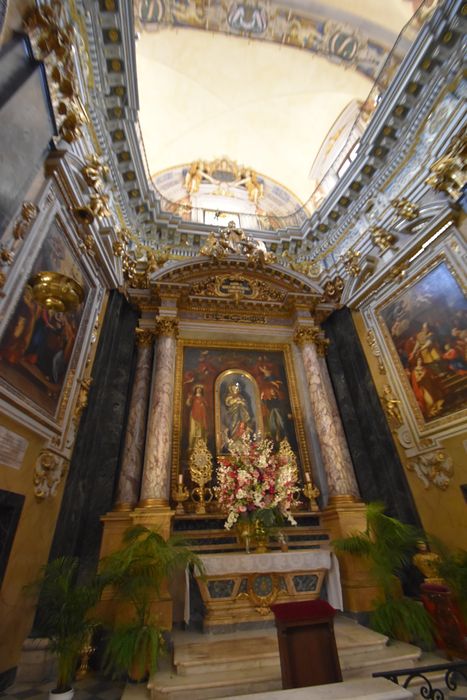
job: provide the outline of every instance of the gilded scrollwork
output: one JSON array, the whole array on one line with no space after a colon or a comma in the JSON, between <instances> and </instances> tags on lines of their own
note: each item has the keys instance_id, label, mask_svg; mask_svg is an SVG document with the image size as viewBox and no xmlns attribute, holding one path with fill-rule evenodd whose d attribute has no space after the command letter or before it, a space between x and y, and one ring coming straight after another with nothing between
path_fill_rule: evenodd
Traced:
<instances>
[{"instance_id":1,"label":"gilded scrollwork","mask_svg":"<svg viewBox=\"0 0 467 700\"><path fill-rule=\"evenodd\" d=\"M55 496L59 485L63 478L66 472L68 463L62 456L54 453L49 450L43 450L39 455L34 470L33 481L34 493L37 499L41 501Z\"/></svg>"},{"instance_id":2,"label":"gilded scrollwork","mask_svg":"<svg viewBox=\"0 0 467 700\"><path fill-rule=\"evenodd\" d=\"M278 302L282 303L286 297L286 293L263 281L236 273L227 275L217 275L192 285L189 291L189 296L207 297L211 297L219 299L232 298L238 301L243 300L253 300L265 302Z\"/></svg>"},{"instance_id":3,"label":"gilded scrollwork","mask_svg":"<svg viewBox=\"0 0 467 700\"><path fill-rule=\"evenodd\" d=\"M454 471L452 458L442 450L438 450L422 454L408 461L407 466L409 470L414 472L421 481L426 489L433 485L444 491L449 487Z\"/></svg>"},{"instance_id":4,"label":"gilded scrollwork","mask_svg":"<svg viewBox=\"0 0 467 700\"><path fill-rule=\"evenodd\" d=\"M178 319L174 318L163 318L157 318L155 322L155 334L162 336L168 336L178 338Z\"/></svg>"}]
</instances>

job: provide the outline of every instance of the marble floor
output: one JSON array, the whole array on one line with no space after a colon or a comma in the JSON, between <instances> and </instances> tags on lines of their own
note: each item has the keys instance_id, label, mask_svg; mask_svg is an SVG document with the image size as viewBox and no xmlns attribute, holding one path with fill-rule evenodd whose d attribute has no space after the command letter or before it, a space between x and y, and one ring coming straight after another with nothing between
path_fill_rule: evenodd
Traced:
<instances>
[{"instance_id":1,"label":"marble floor","mask_svg":"<svg viewBox=\"0 0 467 700\"><path fill-rule=\"evenodd\" d=\"M76 681L74 685L75 689L74 700L120 700L125 686L123 682L112 681L101 676L93 675L89 675L82 679ZM30 683L29 684L23 683L14 685L0 693L0 698L7 700L46 700L50 691L54 686L54 682L49 682L38 685Z\"/></svg>"}]
</instances>

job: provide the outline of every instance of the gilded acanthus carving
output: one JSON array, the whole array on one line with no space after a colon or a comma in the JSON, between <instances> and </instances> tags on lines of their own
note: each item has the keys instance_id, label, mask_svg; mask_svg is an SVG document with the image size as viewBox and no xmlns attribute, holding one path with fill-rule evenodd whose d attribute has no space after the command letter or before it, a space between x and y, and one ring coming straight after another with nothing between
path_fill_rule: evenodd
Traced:
<instances>
[{"instance_id":1,"label":"gilded acanthus carving","mask_svg":"<svg viewBox=\"0 0 467 700\"><path fill-rule=\"evenodd\" d=\"M324 295L324 299L328 301L339 302L344 288L344 280L338 275L331 280L326 281L323 287Z\"/></svg>"},{"instance_id":2,"label":"gilded acanthus carving","mask_svg":"<svg viewBox=\"0 0 467 700\"><path fill-rule=\"evenodd\" d=\"M406 198L394 198L391 203L396 212L398 216L407 220L407 221L411 221L416 220L420 213L420 209L417 205Z\"/></svg>"},{"instance_id":3,"label":"gilded acanthus carving","mask_svg":"<svg viewBox=\"0 0 467 700\"><path fill-rule=\"evenodd\" d=\"M140 347L150 347L154 344L155 335L154 331L147 329L136 328L136 344Z\"/></svg>"},{"instance_id":4,"label":"gilded acanthus carving","mask_svg":"<svg viewBox=\"0 0 467 700\"><path fill-rule=\"evenodd\" d=\"M447 152L433 163L430 168L430 175L424 182L436 190L445 191L455 202L460 198L467 182L467 165L466 161L467 151L467 136L463 133L459 133L451 142Z\"/></svg>"},{"instance_id":5,"label":"gilded acanthus carving","mask_svg":"<svg viewBox=\"0 0 467 700\"><path fill-rule=\"evenodd\" d=\"M226 228L219 228L217 232L211 232L208 237L206 244L200 249L200 253L215 260L221 260L230 255L245 255L255 266L273 263L277 257L271 252L267 251L265 244L261 241L250 236L241 229L236 227L235 222L230 220Z\"/></svg>"},{"instance_id":6,"label":"gilded acanthus carving","mask_svg":"<svg viewBox=\"0 0 467 700\"><path fill-rule=\"evenodd\" d=\"M396 236L391 233L385 229L379 226L371 226L369 229L371 236L372 243L378 247L382 253L388 249L394 247L396 240Z\"/></svg>"},{"instance_id":7,"label":"gilded acanthus carving","mask_svg":"<svg viewBox=\"0 0 467 700\"><path fill-rule=\"evenodd\" d=\"M453 475L453 462L451 457L442 450L435 451L420 455L415 458L408 461L407 466L409 470L414 472L421 481L426 489L433 485L442 490L447 490Z\"/></svg>"},{"instance_id":8,"label":"gilded acanthus carving","mask_svg":"<svg viewBox=\"0 0 467 700\"><path fill-rule=\"evenodd\" d=\"M48 450L45 450L40 453L35 466L33 478L34 492L35 496L40 500L55 496L59 485L66 472L68 461L62 457Z\"/></svg>"},{"instance_id":9,"label":"gilded acanthus carving","mask_svg":"<svg viewBox=\"0 0 467 700\"><path fill-rule=\"evenodd\" d=\"M377 360L379 373L382 374L386 374L386 370L381 356L381 351L378 345L374 331L372 329L368 329L366 337L366 341L372 353Z\"/></svg>"},{"instance_id":10,"label":"gilded acanthus carving","mask_svg":"<svg viewBox=\"0 0 467 700\"><path fill-rule=\"evenodd\" d=\"M29 35L36 57L44 62L48 74L52 101L60 134L66 142L71 143L83 135L82 126L90 121L79 95L73 59L73 50L74 30L73 26L64 20L64 3L55 0L49 5L42 5L38 7L31 8L24 19L24 26Z\"/></svg>"},{"instance_id":11,"label":"gilded acanthus carving","mask_svg":"<svg viewBox=\"0 0 467 700\"><path fill-rule=\"evenodd\" d=\"M361 263L360 265L361 252L350 249L341 258L345 269L348 274L357 277L361 271Z\"/></svg>"},{"instance_id":12,"label":"gilded acanthus carving","mask_svg":"<svg viewBox=\"0 0 467 700\"><path fill-rule=\"evenodd\" d=\"M178 338L178 320L175 318L157 318L155 322L155 333L160 336L168 336Z\"/></svg>"},{"instance_id":13,"label":"gilded acanthus carving","mask_svg":"<svg viewBox=\"0 0 467 700\"><path fill-rule=\"evenodd\" d=\"M37 207L33 202L25 201L22 205L20 215L17 220L13 229L13 235L15 239L22 239L30 227L31 223L36 219L39 211Z\"/></svg>"},{"instance_id":14,"label":"gilded acanthus carving","mask_svg":"<svg viewBox=\"0 0 467 700\"><path fill-rule=\"evenodd\" d=\"M78 423L84 410L88 406L89 391L93 381L91 377L79 380L80 386L78 396L73 415L73 419L76 424Z\"/></svg>"},{"instance_id":15,"label":"gilded acanthus carving","mask_svg":"<svg viewBox=\"0 0 467 700\"><path fill-rule=\"evenodd\" d=\"M315 327L302 325L296 327L293 338L294 342L299 346L302 346L311 343L315 345L317 350L318 355L323 356L325 355L330 341L324 337L324 333Z\"/></svg>"}]
</instances>

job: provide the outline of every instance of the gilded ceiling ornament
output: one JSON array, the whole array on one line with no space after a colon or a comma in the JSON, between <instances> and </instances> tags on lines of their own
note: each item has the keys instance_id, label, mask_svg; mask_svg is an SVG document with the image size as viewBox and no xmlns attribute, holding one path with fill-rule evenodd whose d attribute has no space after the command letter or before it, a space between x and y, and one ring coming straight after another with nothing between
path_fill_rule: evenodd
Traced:
<instances>
[{"instance_id":1,"label":"gilded ceiling ornament","mask_svg":"<svg viewBox=\"0 0 467 700\"><path fill-rule=\"evenodd\" d=\"M415 458L408 461L407 466L409 470L414 472L421 481L426 489L433 485L442 490L447 490L454 472L452 458L440 449L432 452L420 455Z\"/></svg>"},{"instance_id":2,"label":"gilded ceiling ornament","mask_svg":"<svg viewBox=\"0 0 467 700\"><path fill-rule=\"evenodd\" d=\"M113 254L117 257L122 257L125 251L125 246L121 241L117 240L112 243L112 248Z\"/></svg>"},{"instance_id":3,"label":"gilded ceiling ornament","mask_svg":"<svg viewBox=\"0 0 467 700\"><path fill-rule=\"evenodd\" d=\"M384 228L377 226L371 226L369 229L371 236L372 243L378 247L382 253L393 246L397 240L396 236L395 236Z\"/></svg>"},{"instance_id":4,"label":"gilded ceiling ornament","mask_svg":"<svg viewBox=\"0 0 467 700\"><path fill-rule=\"evenodd\" d=\"M208 162L200 160L196 161L191 164L185 175L184 186L188 194L194 194L199 191L202 181L218 187L213 194L227 195L232 188L239 187L243 187L247 191L248 197L256 206L264 193L264 186L257 174L253 169L239 166L233 161L224 158ZM225 179L221 177L221 173L228 173L229 177Z\"/></svg>"},{"instance_id":5,"label":"gilded ceiling ornament","mask_svg":"<svg viewBox=\"0 0 467 700\"><path fill-rule=\"evenodd\" d=\"M311 260L297 260L296 256L291 255L288 251L283 251L281 258L287 261L289 267L293 270L309 277L318 277L321 272L321 264L319 261Z\"/></svg>"},{"instance_id":6,"label":"gilded ceiling ornament","mask_svg":"<svg viewBox=\"0 0 467 700\"><path fill-rule=\"evenodd\" d=\"M137 328L136 330L136 334L135 338L137 346L142 347L151 347L154 343L155 336L155 332L151 330L147 329Z\"/></svg>"},{"instance_id":7,"label":"gilded ceiling ornament","mask_svg":"<svg viewBox=\"0 0 467 700\"><path fill-rule=\"evenodd\" d=\"M48 450L45 450L40 453L34 469L33 482L34 493L37 499L42 500L55 496L57 492L58 487L66 472L67 466L67 460L60 456Z\"/></svg>"},{"instance_id":8,"label":"gilded ceiling ornament","mask_svg":"<svg viewBox=\"0 0 467 700\"><path fill-rule=\"evenodd\" d=\"M400 409L400 401L393 394L389 384L385 384L383 388L383 393L380 397L380 399L387 417L391 430L398 428L402 425L403 421L402 415Z\"/></svg>"},{"instance_id":9,"label":"gilded ceiling ornament","mask_svg":"<svg viewBox=\"0 0 467 700\"><path fill-rule=\"evenodd\" d=\"M155 322L155 333L160 336L168 336L178 338L178 319L174 318L158 317Z\"/></svg>"},{"instance_id":10,"label":"gilded ceiling ornament","mask_svg":"<svg viewBox=\"0 0 467 700\"><path fill-rule=\"evenodd\" d=\"M420 209L417 205L406 198L396 198L390 201L399 216L409 221L413 221L418 217L420 213Z\"/></svg>"},{"instance_id":11,"label":"gilded ceiling ornament","mask_svg":"<svg viewBox=\"0 0 467 700\"><path fill-rule=\"evenodd\" d=\"M219 261L230 255L245 255L255 266L273 263L276 259L275 255L267 250L265 245L262 241L255 239L244 232L243 229L236 227L235 222L230 221L226 228L219 228L217 232L211 232L208 237L206 244L199 250L201 254Z\"/></svg>"},{"instance_id":12,"label":"gilded ceiling ornament","mask_svg":"<svg viewBox=\"0 0 467 700\"><path fill-rule=\"evenodd\" d=\"M32 202L27 201L22 204L20 216L17 220L13 229L13 235L15 239L22 239L28 230L31 224L37 217L39 211L36 205Z\"/></svg>"},{"instance_id":13,"label":"gilded ceiling ornament","mask_svg":"<svg viewBox=\"0 0 467 700\"><path fill-rule=\"evenodd\" d=\"M95 217L100 218L111 217L111 212L108 205L109 203L109 196L105 194L100 192L101 193L94 193L90 195L89 207L91 211Z\"/></svg>"},{"instance_id":14,"label":"gilded ceiling ornament","mask_svg":"<svg viewBox=\"0 0 467 700\"><path fill-rule=\"evenodd\" d=\"M294 334L293 340L299 347L311 343L315 345L317 350L318 355L323 356L325 355L330 341L324 337L324 333L318 328L311 326L299 326L296 327Z\"/></svg>"},{"instance_id":15,"label":"gilded ceiling ornament","mask_svg":"<svg viewBox=\"0 0 467 700\"><path fill-rule=\"evenodd\" d=\"M467 136L463 133L459 133L451 142L447 152L433 163L430 168L430 175L424 182L436 190L446 192L452 200L456 201L461 197L467 181L467 166L466 162L467 152Z\"/></svg>"},{"instance_id":16,"label":"gilded ceiling ornament","mask_svg":"<svg viewBox=\"0 0 467 700\"><path fill-rule=\"evenodd\" d=\"M345 269L348 274L357 277L361 271L361 267L360 263L361 253L350 248L341 259L343 263Z\"/></svg>"}]
</instances>

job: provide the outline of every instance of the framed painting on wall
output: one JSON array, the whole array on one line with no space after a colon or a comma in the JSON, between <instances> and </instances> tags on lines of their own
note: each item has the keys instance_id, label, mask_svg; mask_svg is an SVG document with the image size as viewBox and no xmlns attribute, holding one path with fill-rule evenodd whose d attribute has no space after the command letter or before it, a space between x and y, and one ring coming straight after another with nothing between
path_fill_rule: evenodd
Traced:
<instances>
[{"instance_id":1,"label":"framed painting on wall","mask_svg":"<svg viewBox=\"0 0 467 700\"><path fill-rule=\"evenodd\" d=\"M378 311L383 323L383 330L386 337L393 346L411 401L423 423L428 424L440 419L449 417L467 407L467 301L458 280L443 259L428 271L410 283Z\"/></svg>"},{"instance_id":2,"label":"framed painting on wall","mask_svg":"<svg viewBox=\"0 0 467 700\"><path fill-rule=\"evenodd\" d=\"M173 453L174 457L174 482L177 473L187 472L190 454L197 438L204 438L216 464L216 457L229 452L229 441L240 438L245 434L251 437L261 435L271 440L277 450L282 440L287 439L297 457L298 466L308 468L308 458L299 408L289 346L283 345L272 345L253 347L244 344L230 345L189 341L180 341L178 346L174 411Z\"/></svg>"},{"instance_id":3,"label":"framed painting on wall","mask_svg":"<svg viewBox=\"0 0 467 700\"><path fill-rule=\"evenodd\" d=\"M34 262L28 279L39 271L51 270L73 278L84 290L83 301L75 311L65 312L49 310L34 301L31 288L26 280L19 298L0 339L0 381L16 393L21 395L52 418L57 414L67 375L75 350L79 349L78 336L90 290L84 271L78 258L63 232L57 219L53 220Z\"/></svg>"}]
</instances>

